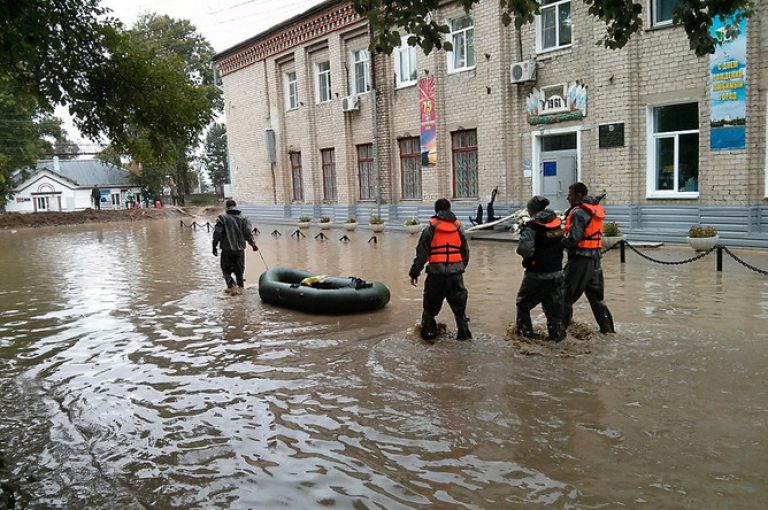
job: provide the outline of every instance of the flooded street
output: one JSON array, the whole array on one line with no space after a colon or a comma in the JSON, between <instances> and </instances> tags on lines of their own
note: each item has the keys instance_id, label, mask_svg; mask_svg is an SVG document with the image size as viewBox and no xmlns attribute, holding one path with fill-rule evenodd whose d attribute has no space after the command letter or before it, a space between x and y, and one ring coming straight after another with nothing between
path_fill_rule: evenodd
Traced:
<instances>
[{"instance_id":1,"label":"flooded street","mask_svg":"<svg viewBox=\"0 0 768 510\"><path fill-rule=\"evenodd\" d=\"M217 258L211 255L211 233L180 228L177 220L0 232L0 403L0 508L178 509L243 508L517 508L549 504L556 508L766 508L768 497L768 279L727 259L724 273L716 274L714 255L680 267L652 264L630 253L622 267L616 250L605 255L606 297L619 333L614 336L595 335L589 354L527 356L504 339L522 272L514 243L471 241L472 256L466 277L473 342L458 342L447 305L440 316L450 329L449 336L429 346L410 333L421 314L421 287L411 287L406 276L418 237L388 231L369 244L370 230L361 226L347 244L336 241L344 232L332 229L329 240L290 238L293 227L261 225L257 240L267 264L384 281L393 298L383 311L351 316L313 316L260 303L256 283L265 266L257 253L247 252L246 294L226 297ZM666 248L649 253L672 261L691 257L691 249ZM596 329L585 298L576 306L574 319ZM752 264L768 270L768 255L744 255ZM538 307L533 321L544 323Z\"/></svg>"}]
</instances>

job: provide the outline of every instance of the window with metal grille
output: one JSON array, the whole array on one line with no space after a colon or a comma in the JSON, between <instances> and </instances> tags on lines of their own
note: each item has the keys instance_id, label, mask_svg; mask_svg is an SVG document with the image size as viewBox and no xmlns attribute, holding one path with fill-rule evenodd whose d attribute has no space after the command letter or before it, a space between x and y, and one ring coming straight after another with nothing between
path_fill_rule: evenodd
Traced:
<instances>
[{"instance_id":1,"label":"window with metal grille","mask_svg":"<svg viewBox=\"0 0 768 510\"><path fill-rule=\"evenodd\" d=\"M457 131L452 133L452 149L453 169L454 197L459 198L469 197L478 197L478 171L477 130L471 130Z\"/></svg>"},{"instance_id":2,"label":"window with metal grille","mask_svg":"<svg viewBox=\"0 0 768 510\"><path fill-rule=\"evenodd\" d=\"M335 149L322 149L321 151L323 186L323 199L326 201L336 201L337 199L336 177L335 160Z\"/></svg>"},{"instance_id":3,"label":"window with metal grille","mask_svg":"<svg viewBox=\"0 0 768 510\"><path fill-rule=\"evenodd\" d=\"M293 200L300 202L304 200L303 193L302 166L301 152L292 152L290 155L291 172L293 192Z\"/></svg>"},{"instance_id":4,"label":"window with metal grille","mask_svg":"<svg viewBox=\"0 0 768 510\"><path fill-rule=\"evenodd\" d=\"M402 198L407 199L422 199L421 161L420 142L419 136L410 138L405 138L398 141L400 153L402 192Z\"/></svg>"},{"instance_id":5,"label":"window with metal grille","mask_svg":"<svg viewBox=\"0 0 768 510\"><path fill-rule=\"evenodd\" d=\"M374 167L373 144L357 145L359 186L360 188L360 200L371 200L375 199L376 177Z\"/></svg>"}]
</instances>

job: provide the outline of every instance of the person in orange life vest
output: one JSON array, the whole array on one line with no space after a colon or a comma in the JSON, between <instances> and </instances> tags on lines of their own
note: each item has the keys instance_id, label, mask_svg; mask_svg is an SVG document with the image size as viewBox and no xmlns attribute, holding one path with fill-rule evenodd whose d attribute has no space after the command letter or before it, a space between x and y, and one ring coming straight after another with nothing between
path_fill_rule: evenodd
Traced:
<instances>
[{"instance_id":1,"label":"person in orange life vest","mask_svg":"<svg viewBox=\"0 0 768 510\"><path fill-rule=\"evenodd\" d=\"M435 202L435 215L431 217L429 224L422 232L416 250L416 256L409 271L410 282L413 286L417 285L420 272L427 263L423 299L423 311L421 321L421 336L426 340L433 340L437 335L437 324L435 318L441 309L443 300L447 301L454 315L457 327L457 340L466 340L472 338L466 315L466 308L468 293L463 283L463 274L469 261L469 248L460 223L450 209L451 205L449 200L442 198Z\"/></svg>"},{"instance_id":2,"label":"person in orange life vest","mask_svg":"<svg viewBox=\"0 0 768 510\"><path fill-rule=\"evenodd\" d=\"M559 342L565 338L565 331L562 323L563 285L563 273L562 269L563 249L561 244L564 232L561 219L552 211L545 207L550 204L547 198L540 196L535 196L526 204L531 220L524 225L521 231L516 252L523 257L525 272L516 300L517 316L516 323L517 333L522 336L531 337L533 333L530 311L541 302L547 320L548 337L550 341Z\"/></svg>"},{"instance_id":3,"label":"person in orange life vest","mask_svg":"<svg viewBox=\"0 0 768 510\"><path fill-rule=\"evenodd\" d=\"M605 212L602 206L589 196L587 187L581 181L569 186L567 198L571 206L566 213L566 234L562 242L568 253L568 259L564 272L565 295L563 321L566 329L571 322L573 311L573 305L585 292L601 333L615 333L613 318L604 300L604 280L601 264L602 229Z\"/></svg>"}]
</instances>

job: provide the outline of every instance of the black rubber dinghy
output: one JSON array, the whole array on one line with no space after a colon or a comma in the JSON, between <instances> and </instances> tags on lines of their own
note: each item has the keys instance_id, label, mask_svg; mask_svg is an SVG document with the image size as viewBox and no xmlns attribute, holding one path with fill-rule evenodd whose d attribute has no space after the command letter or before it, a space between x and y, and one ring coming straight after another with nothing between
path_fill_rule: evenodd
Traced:
<instances>
[{"instance_id":1,"label":"black rubber dinghy","mask_svg":"<svg viewBox=\"0 0 768 510\"><path fill-rule=\"evenodd\" d=\"M319 287L301 285L302 280L317 275L307 271L289 268L273 267L262 273L259 279L259 294L262 301L271 304L317 314L335 314L356 313L374 310L384 307L390 301L390 291L382 282L368 281L353 277L325 277Z\"/></svg>"}]
</instances>

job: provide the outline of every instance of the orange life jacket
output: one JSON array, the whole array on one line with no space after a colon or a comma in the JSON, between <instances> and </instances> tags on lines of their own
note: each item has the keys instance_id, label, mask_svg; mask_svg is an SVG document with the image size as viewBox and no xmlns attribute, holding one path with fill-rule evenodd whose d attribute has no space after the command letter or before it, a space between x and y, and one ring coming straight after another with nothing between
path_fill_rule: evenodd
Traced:
<instances>
[{"instance_id":1,"label":"orange life jacket","mask_svg":"<svg viewBox=\"0 0 768 510\"><path fill-rule=\"evenodd\" d=\"M566 224L565 228L566 234L570 234L572 223L572 217L578 207L590 213L591 218L585 227L584 237L577 243L576 247L582 249L602 249L602 237L603 223L605 216L605 210L600 204L591 204L582 202L570 209L566 217Z\"/></svg>"},{"instance_id":2,"label":"orange life jacket","mask_svg":"<svg viewBox=\"0 0 768 510\"><path fill-rule=\"evenodd\" d=\"M433 227L434 231L430 247L430 253L428 259L428 263L455 263L462 262L461 249L461 238L459 232L461 224L458 219L452 222L434 217L430 219L430 225Z\"/></svg>"}]
</instances>

